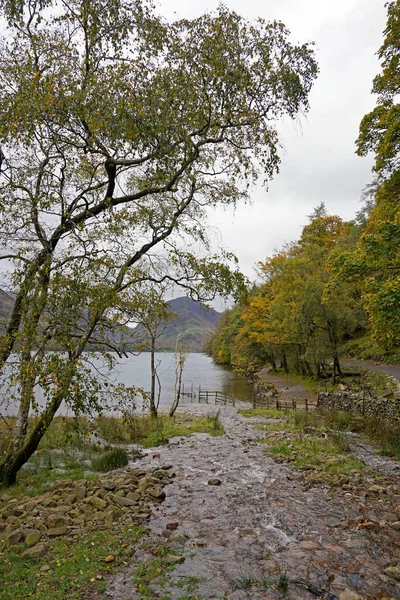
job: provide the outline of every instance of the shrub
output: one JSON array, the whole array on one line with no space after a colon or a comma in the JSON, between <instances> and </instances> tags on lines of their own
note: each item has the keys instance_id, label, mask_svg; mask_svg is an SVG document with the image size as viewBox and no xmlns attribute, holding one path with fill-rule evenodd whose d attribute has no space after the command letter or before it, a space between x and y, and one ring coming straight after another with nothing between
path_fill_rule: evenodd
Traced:
<instances>
[{"instance_id":1,"label":"shrub","mask_svg":"<svg viewBox=\"0 0 400 600\"><path fill-rule=\"evenodd\" d=\"M93 470L103 472L112 470L117 468L122 467L127 465L129 461L127 453L124 448L114 448L108 451L97 457L92 460L92 466Z\"/></svg>"}]
</instances>

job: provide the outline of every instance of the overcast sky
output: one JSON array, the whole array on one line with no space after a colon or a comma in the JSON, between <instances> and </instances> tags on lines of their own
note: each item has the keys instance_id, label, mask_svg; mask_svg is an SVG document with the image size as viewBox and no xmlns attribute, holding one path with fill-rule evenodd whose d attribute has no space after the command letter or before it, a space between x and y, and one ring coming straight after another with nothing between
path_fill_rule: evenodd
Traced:
<instances>
[{"instance_id":1,"label":"overcast sky","mask_svg":"<svg viewBox=\"0 0 400 600\"><path fill-rule=\"evenodd\" d=\"M259 16L269 20L281 20L291 31L293 41L302 43L308 41L315 41L320 74L310 96L311 109L307 116L294 123L290 119L279 126L285 148L280 172L270 184L268 192L259 185L252 193L252 205L239 207L236 211L218 211L211 214L211 225L216 228L214 238L239 257L241 270L251 279L255 279L254 264L270 255L285 243L298 239L302 228L307 222L307 216L321 201L325 202L329 213L338 215L344 219L352 219L359 208L361 191L371 180L372 157L362 158L355 155L355 143L361 118L375 106L375 99L370 93L373 78L379 71L380 65L376 53L383 40L382 34L386 20L384 0L227 0L224 4L250 20ZM193 18L217 8L218 0L163 0L158 10L168 19Z\"/></svg>"}]
</instances>

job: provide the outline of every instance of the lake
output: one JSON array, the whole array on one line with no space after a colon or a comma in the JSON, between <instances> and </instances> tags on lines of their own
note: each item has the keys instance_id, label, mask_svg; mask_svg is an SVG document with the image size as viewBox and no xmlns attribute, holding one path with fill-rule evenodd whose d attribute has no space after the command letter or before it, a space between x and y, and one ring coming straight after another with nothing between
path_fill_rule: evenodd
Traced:
<instances>
[{"instance_id":1,"label":"lake","mask_svg":"<svg viewBox=\"0 0 400 600\"><path fill-rule=\"evenodd\" d=\"M187 356L184 368L182 380L185 392L190 392L193 385L193 390L197 396L200 385L202 390L219 391L240 400L251 400L251 387L244 378L234 373L230 370L214 363L210 357L204 354L192 353ZM150 391L150 353L141 353L137 355L130 355L126 358L116 358L116 365L109 377L113 383L122 383L128 386L142 387L145 391ZM155 353L155 360L161 384L161 396L160 407L165 408L171 405L174 395L175 373L174 354L166 352ZM12 403L6 406L5 400L7 396L3 387L3 393L0 399L0 413L4 415L12 415L16 413L16 406ZM43 405L43 394L38 390L37 399L39 406ZM57 414L68 414L68 408L62 405ZM95 358L93 362L95 367L101 370L101 360ZM184 396L181 400L181 404L191 403L190 397Z\"/></svg>"}]
</instances>

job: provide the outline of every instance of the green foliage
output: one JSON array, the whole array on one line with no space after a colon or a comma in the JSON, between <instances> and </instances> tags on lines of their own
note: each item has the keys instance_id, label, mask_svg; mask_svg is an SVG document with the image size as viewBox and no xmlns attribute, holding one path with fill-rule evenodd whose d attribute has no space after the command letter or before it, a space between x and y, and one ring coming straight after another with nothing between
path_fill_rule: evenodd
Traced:
<instances>
[{"instance_id":1,"label":"green foliage","mask_svg":"<svg viewBox=\"0 0 400 600\"><path fill-rule=\"evenodd\" d=\"M339 254L333 263L339 284L345 278L358 281L361 286L363 302L369 316L373 338L378 346L383 347L386 354L391 352L400 345L400 278L399 274L400 254L399 236L400 228L400 211L399 206L400 184L399 159L400 141L400 108L398 101L400 74L399 50L400 46L400 0L394 0L387 3L387 22L384 34L384 41L378 52L382 68L381 73L374 78L372 93L377 94L377 106L361 120L360 133L357 143L357 151L362 157L372 151L375 155L374 169L378 176L372 190L373 200L369 200L368 218L362 235L356 249Z\"/></svg>"},{"instance_id":2,"label":"green foliage","mask_svg":"<svg viewBox=\"0 0 400 600\"><path fill-rule=\"evenodd\" d=\"M143 533L143 528L139 526L130 527L113 525L113 529L108 529L101 531L91 531L83 536L61 541L53 541L48 544L48 553L45 557L33 560L25 559L14 553L4 552L0 557L0 579L2 583L2 600L10 600L33 597L38 600L79 600L85 597L94 598L105 589L105 578L109 574L121 570L131 554L132 546L139 540ZM104 563L105 558L112 553L117 559L111 563ZM49 565L49 570L40 570L45 565Z\"/></svg>"},{"instance_id":3,"label":"green foliage","mask_svg":"<svg viewBox=\"0 0 400 600\"><path fill-rule=\"evenodd\" d=\"M170 417L165 414L160 414L156 417L132 415L126 415L123 419L119 419L102 417L99 423L99 432L101 437L106 441L110 443L136 443L146 447L158 446L165 443L172 437L190 435L191 433L200 432L208 433L212 435L221 435L225 433L224 429L219 419L219 412L215 414L211 414L204 417L196 417L185 414L175 414L174 417Z\"/></svg>"},{"instance_id":4,"label":"green foliage","mask_svg":"<svg viewBox=\"0 0 400 600\"><path fill-rule=\"evenodd\" d=\"M327 360L333 358L336 373L340 372L339 351L341 343L365 325L366 321L357 286L342 280L340 288L332 289L333 277L330 265L333 256L344 249L353 248L358 238L359 228L352 223L344 223L339 217L328 216L320 206L314 218L303 230L300 240L283 249L259 265L265 282L255 289L245 305L237 305L221 322L209 345L209 350L214 359L250 373L269 361L275 372L279 360L283 372L294 372L305 379L314 392L319 387L316 379L326 367Z\"/></svg>"},{"instance_id":5,"label":"green foliage","mask_svg":"<svg viewBox=\"0 0 400 600\"><path fill-rule=\"evenodd\" d=\"M282 417L286 417L287 415L286 411L264 408L257 408L253 409L242 409L237 412L246 418L257 417L264 417L270 419L282 419Z\"/></svg>"},{"instance_id":6,"label":"green foliage","mask_svg":"<svg viewBox=\"0 0 400 600\"><path fill-rule=\"evenodd\" d=\"M238 297L245 283L232 253L194 255L189 249L196 246L209 250L205 224L208 207L234 204L248 197L248 190L260 167L268 180L277 172L280 160L277 121L283 114L292 117L308 109L308 95L318 71L312 44L294 45L289 32L281 22L247 21L221 4L216 12L170 24L155 14L152 3L142 0L100 2L47 0L26 3L22 0L4 0L0 6L8 27L7 43L1 47L0 74L0 231L13 265L12 284L16 294L14 307L0 346L0 369L9 363L12 350L22 349L13 376L22 421L26 419L34 399L34 388L40 386L47 401L37 428L27 439L22 426L13 430L12 449L0 466L0 478L12 483L22 462L33 452L63 401L79 412L97 408L110 395L131 407L139 390L113 387L93 376L84 352L90 344L113 349L123 320L128 320L129 307L139 308L147 302L149 287L169 281L182 286L196 299L211 300L217 294ZM51 352L56 346L62 353Z\"/></svg>"},{"instance_id":7,"label":"green foliage","mask_svg":"<svg viewBox=\"0 0 400 600\"><path fill-rule=\"evenodd\" d=\"M119 448L117 447L102 454L92 459L92 468L96 471L106 472L111 470L125 466L128 464L129 460L127 452L124 448Z\"/></svg>"}]
</instances>

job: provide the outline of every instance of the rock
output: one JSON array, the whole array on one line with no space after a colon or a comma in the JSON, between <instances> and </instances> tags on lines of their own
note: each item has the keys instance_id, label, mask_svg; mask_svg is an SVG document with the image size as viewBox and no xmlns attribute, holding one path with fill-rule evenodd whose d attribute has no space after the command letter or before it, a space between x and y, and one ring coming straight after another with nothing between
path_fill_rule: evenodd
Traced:
<instances>
[{"instance_id":1,"label":"rock","mask_svg":"<svg viewBox=\"0 0 400 600\"><path fill-rule=\"evenodd\" d=\"M50 570L50 566L46 564L47 565L43 565L40 569L41 572L48 572Z\"/></svg>"},{"instance_id":2,"label":"rock","mask_svg":"<svg viewBox=\"0 0 400 600\"><path fill-rule=\"evenodd\" d=\"M134 492L129 492L126 497L129 499L133 500L135 503L139 501L140 499L140 495L138 493Z\"/></svg>"},{"instance_id":3,"label":"rock","mask_svg":"<svg viewBox=\"0 0 400 600\"><path fill-rule=\"evenodd\" d=\"M362 600L361 596L354 592L349 590L344 590L339 596L339 600Z\"/></svg>"},{"instance_id":4,"label":"rock","mask_svg":"<svg viewBox=\"0 0 400 600\"><path fill-rule=\"evenodd\" d=\"M105 559L106 564L107 563L110 563L114 561L115 559L116 558L112 555L108 555Z\"/></svg>"},{"instance_id":5,"label":"rock","mask_svg":"<svg viewBox=\"0 0 400 600\"><path fill-rule=\"evenodd\" d=\"M30 531L25 533L25 542L28 547L28 548L33 546L37 544L40 540L41 538L41 533L38 531Z\"/></svg>"},{"instance_id":6,"label":"rock","mask_svg":"<svg viewBox=\"0 0 400 600\"><path fill-rule=\"evenodd\" d=\"M395 530L400 530L400 521L396 521L391 523L391 528Z\"/></svg>"},{"instance_id":7,"label":"rock","mask_svg":"<svg viewBox=\"0 0 400 600\"><path fill-rule=\"evenodd\" d=\"M367 491L374 494L386 494L387 492L386 488L382 486L377 485L373 485L369 487Z\"/></svg>"},{"instance_id":8,"label":"rock","mask_svg":"<svg viewBox=\"0 0 400 600\"><path fill-rule=\"evenodd\" d=\"M72 487L74 485L73 484L72 480L56 480L54 483L54 489L56 490L60 490Z\"/></svg>"},{"instance_id":9,"label":"rock","mask_svg":"<svg viewBox=\"0 0 400 600\"><path fill-rule=\"evenodd\" d=\"M109 508L105 514L105 523L109 525L119 520L120 516L120 511L116 508Z\"/></svg>"},{"instance_id":10,"label":"rock","mask_svg":"<svg viewBox=\"0 0 400 600\"><path fill-rule=\"evenodd\" d=\"M53 508L57 506L56 502L53 499L49 498L44 498L41 503L44 507L49 508Z\"/></svg>"},{"instance_id":11,"label":"rock","mask_svg":"<svg viewBox=\"0 0 400 600\"><path fill-rule=\"evenodd\" d=\"M47 550L44 544L42 543L38 543L40 544L37 544L31 548L29 548L22 553L22 558L33 559L41 557L47 554Z\"/></svg>"},{"instance_id":12,"label":"rock","mask_svg":"<svg viewBox=\"0 0 400 600\"><path fill-rule=\"evenodd\" d=\"M165 499L166 495L164 489L160 486L156 486L147 489L147 494L153 498L159 501L163 501Z\"/></svg>"},{"instance_id":13,"label":"rock","mask_svg":"<svg viewBox=\"0 0 400 600\"><path fill-rule=\"evenodd\" d=\"M6 493L2 495L0 499L3 502L9 502L10 499L11 501L11 496L8 494Z\"/></svg>"},{"instance_id":14,"label":"rock","mask_svg":"<svg viewBox=\"0 0 400 600\"><path fill-rule=\"evenodd\" d=\"M187 536L183 533L179 532L174 532L169 536L169 540L172 542L183 542L185 541Z\"/></svg>"},{"instance_id":15,"label":"rock","mask_svg":"<svg viewBox=\"0 0 400 600\"><path fill-rule=\"evenodd\" d=\"M64 516L60 514L52 514L46 519L45 523L49 529L54 528L64 527L68 524L68 519ZM64 511L67 512L67 510Z\"/></svg>"},{"instance_id":16,"label":"rock","mask_svg":"<svg viewBox=\"0 0 400 600\"><path fill-rule=\"evenodd\" d=\"M386 568L385 567L384 571L386 574L395 579L399 581L400 581L400 566L390 566Z\"/></svg>"},{"instance_id":17,"label":"rock","mask_svg":"<svg viewBox=\"0 0 400 600\"><path fill-rule=\"evenodd\" d=\"M77 498L77 497L75 494L69 493L71 494L66 494L63 498L64 503L68 505L71 505L75 503Z\"/></svg>"},{"instance_id":18,"label":"rock","mask_svg":"<svg viewBox=\"0 0 400 600\"><path fill-rule=\"evenodd\" d=\"M218 486L222 484L221 480L217 478L213 478L208 481L208 485L213 486Z\"/></svg>"},{"instance_id":19,"label":"rock","mask_svg":"<svg viewBox=\"0 0 400 600\"><path fill-rule=\"evenodd\" d=\"M102 485L104 489L110 491L114 491L116 487L116 486L115 482L110 480L110 481L107 480L102 482Z\"/></svg>"},{"instance_id":20,"label":"rock","mask_svg":"<svg viewBox=\"0 0 400 600\"><path fill-rule=\"evenodd\" d=\"M18 529L14 530L9 533L5 536L6 541L9 545L16 544L22 541L24 537L22 529Z\"/></svg>"},{"instance_id":21,"label":"rock","mask_svg":"<svg viewBox=\"0 0 400 600\"><path fill-rule=\"evenodd\" d=\"M117 504L122 507L127 507L134 506L136 502L132 500L116 494L112 496L112 500Z\"/></svg>"},{"instance_id":22,"label":"rock","mask_svg":"<svg viewBox=\"0 0 400 600\"><path fill-rule=\"evenodd\" d=\"M75 528L70 531L70 535L75 536L83 535L88 532L86 528Z\"/></svg>"},{"instance_id":23,"label":"rock","mask_svg":"<svg viewBox=\"0 0 400 600\"><path fill-rule=\"evenodd\" d=\"M74 488L74 492L77 498L82 499L86 498L87 491L85 486L83 485L79 485Z\"/></svg>"},{"instance_id":24,"label":"rock","mask_svg":"<svg viewBox=\"0 0 400 600\"><path fill-rule=\"evenodd\" d=\"M169 565L174 565L181 564L185 561L185 557L181 556L172 555L168 555L162 560Z\"/></svg>"},{"instance_id":25,"label":"rock","mask_svg":"<svg viewBox=\"0 0 400 600\"><path fill-rule=\"evenodd\" d=\"M171 523L167 523L165 528L170 531L174 531L179 527L179 523L175 522L169 522Z\"/></svg>"},{"instance_id":26,"label":"rock","mask_svg":"<svg viewBox=\"0 0 400 600\"><path fill-rule=\"evenodd\" d=\"M67 528L65 527L58 527L50 529L47 531L47 535L50 537L56 537L63 536L67 534Z\"/></svg>"},{"instance_id":27,"label":"rock","mask_svg":"<svg viewBox=\"0 0 400 600\"><path fill-rule=\"evenodd\" d=\"M108 505L108 503L104 500L97 496L92 496L89 501L94 507L101 511L103 511Z\"/></svg>"}]
</instances>

